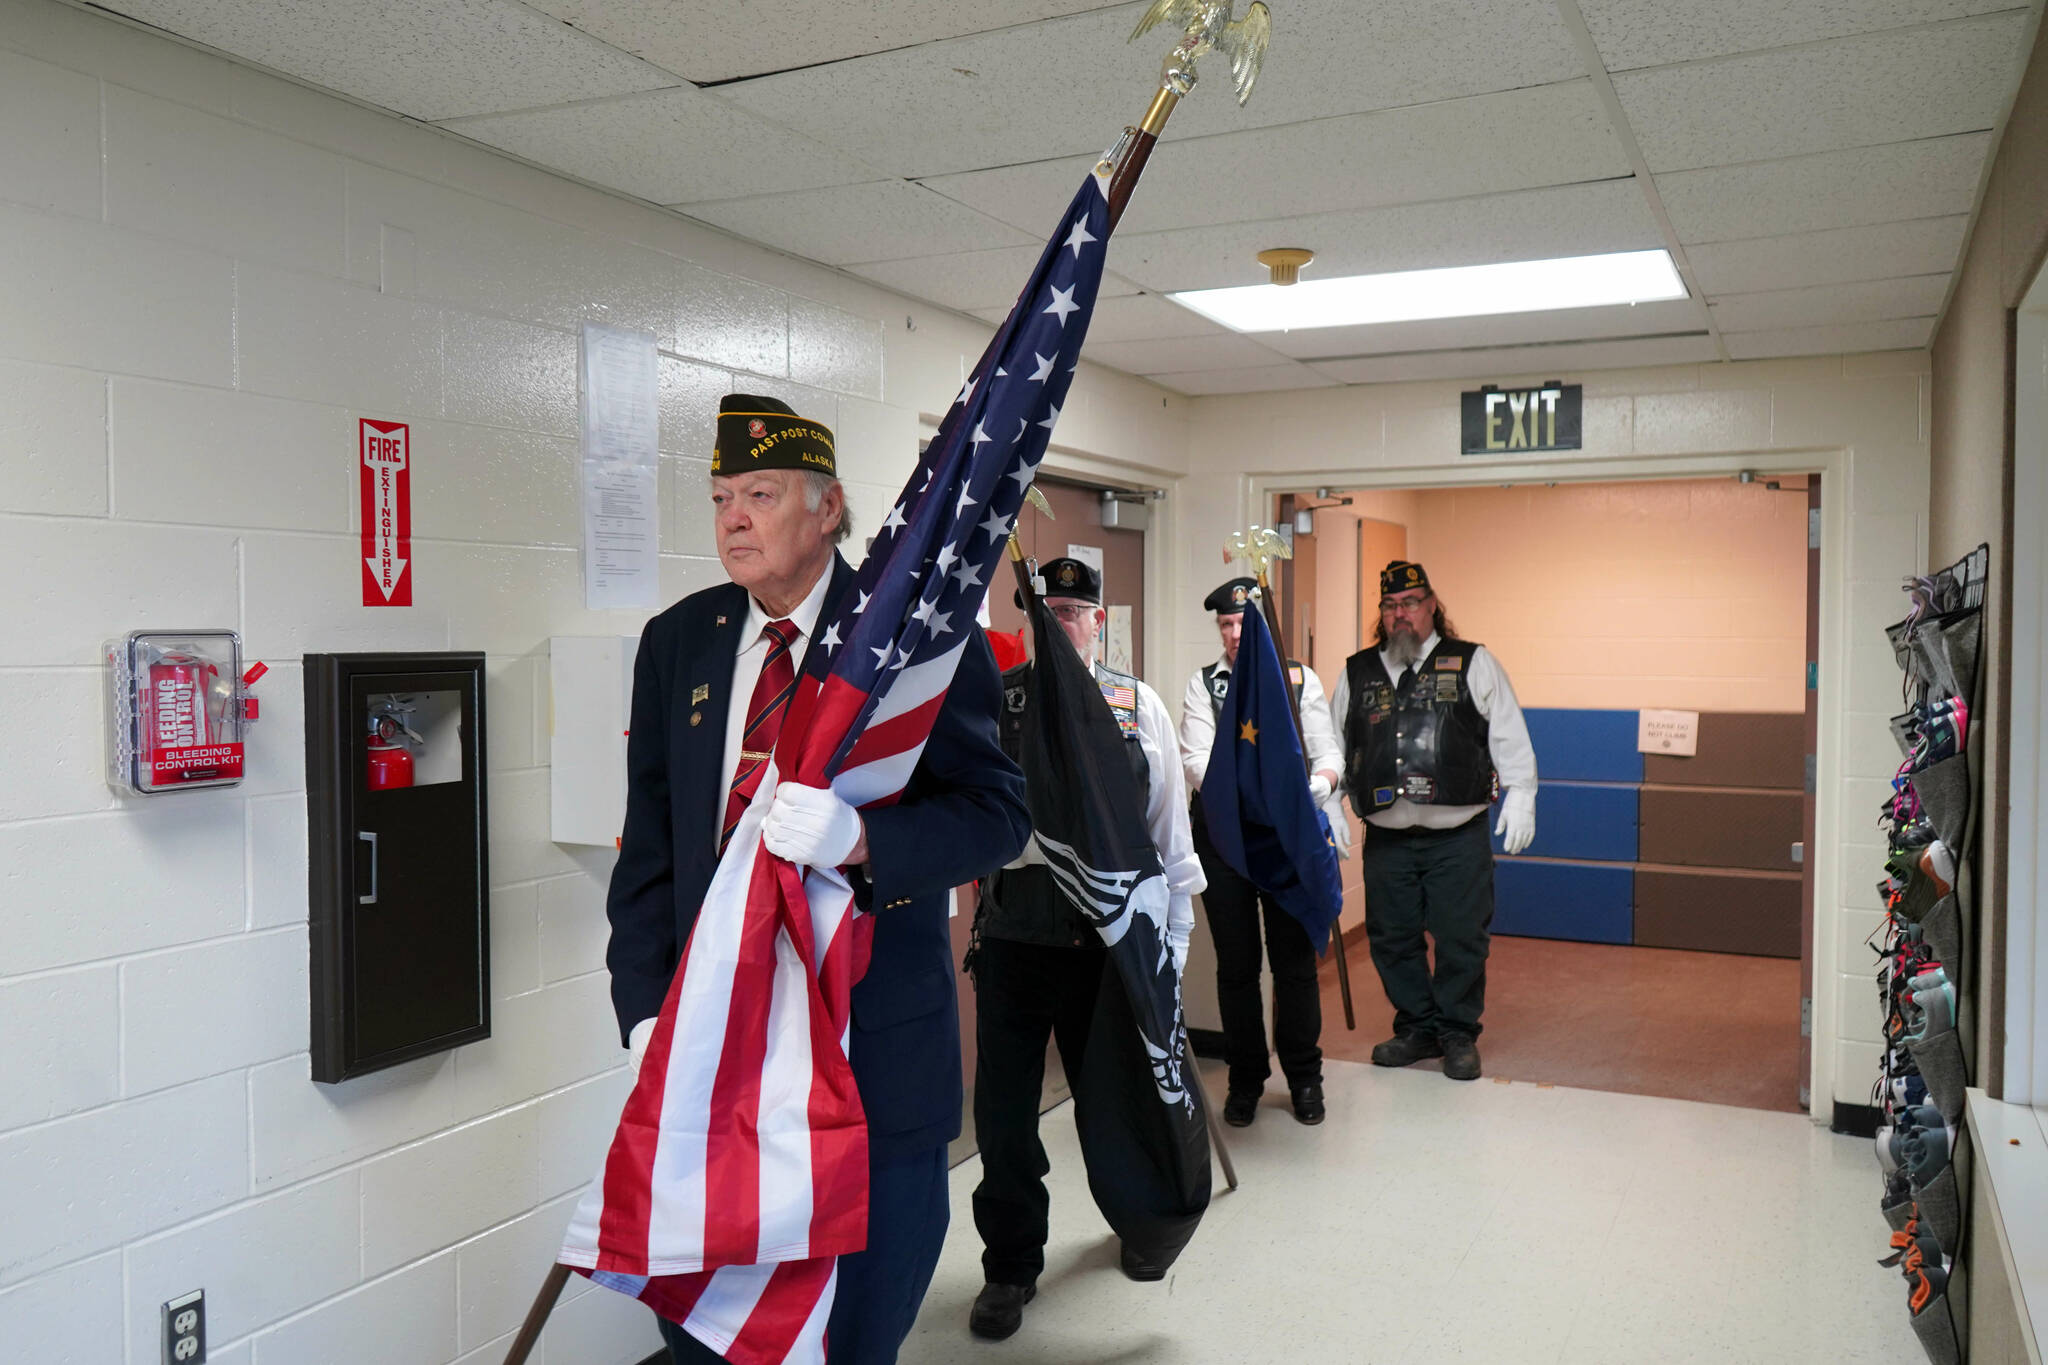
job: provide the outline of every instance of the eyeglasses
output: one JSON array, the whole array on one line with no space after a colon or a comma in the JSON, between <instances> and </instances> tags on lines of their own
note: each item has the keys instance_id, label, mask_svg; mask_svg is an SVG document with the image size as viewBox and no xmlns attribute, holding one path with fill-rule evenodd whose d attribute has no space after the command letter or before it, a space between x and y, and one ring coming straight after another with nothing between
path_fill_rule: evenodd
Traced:
<instances>
[{"instance_id":1,"label":"eyeglasses","mask_svg":"<svg viewBox=\"0 0 2048 1365\"><path fill-rule=\"evenodd\" d=\"M1426 595L1420 598L1405 600L1383 599L1380 604L1380 610L1383 615L1420 614L1433 608L1433 597Z\"/></svg>"},{"instance_id":2,"label":"eyeglasses","mask_svg":"<svg viewBox=\"0 0 2048 1365\"><path fill-rule=\"evenodd\" d=\"M1075 621L1082 620L1097 609L1091 604L1067 604L1057 605L1047 604L1056 617L1064 621Z\"/></svg>"}]
</instances>

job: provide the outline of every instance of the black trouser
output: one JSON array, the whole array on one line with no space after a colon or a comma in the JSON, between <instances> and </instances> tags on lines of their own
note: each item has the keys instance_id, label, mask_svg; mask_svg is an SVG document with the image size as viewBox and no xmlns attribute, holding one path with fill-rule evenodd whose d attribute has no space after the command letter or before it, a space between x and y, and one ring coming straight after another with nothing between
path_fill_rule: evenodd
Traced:
<instances>
[{"instance_id":1,"label":"black trouser","mask_svg":"<svg viewBox=\"0 0 2048 1365\"><path fill-rule=\"evenodd\" d=\"M1060 947L984 938L978 947L974 971L977 1012L977 1057L974 1085L974 1123L983 1174L972 1200L975 1224L983 1241L984 1279L992 1283L1032 1285L1043 1268L1050 1200L1043 1179L1050 1167L1038 1131L1048 1038L1055 1039L1070 1086L1080 1074L1107 955L1103 947Z\"/></svg>"},{"instance_id":2,"label":"black trouser","mask_svg":"<svg viewBox=\"0 0 2048 1365\"><path fill-rule=\"evenodd\" d=\"M1224 1033L1230 1092L1258 1094L1271 1073L1261 989L1261 918L1264 924L1264 954L1274 980L1273 1048L1290 1089L1321 1081L1320 998L1316 948L1303 926L1276 901L1230 867L1210 844L1198 805L1193 818L1194 843L1208 883L1201 897L1215 951L1219 1011Z\"/></svg>"},{"instance_id":3,"label":"black trouser","mask_svg":"<svg viewBox=\"0 0 2048 1365\"><path fill-rule=\"evenodd\" d=\"M1494 906L1493 859L1485 811L1452 830L1392 829L1367 824L1362 857L1368 942L1387 997L1394 1007L1396 1033L1458 1031L1478 1036L1484 1003L1485 972ZM1424 934L1434 942L1435 968L1431 970Z\"/></svg>"}]
</instances>

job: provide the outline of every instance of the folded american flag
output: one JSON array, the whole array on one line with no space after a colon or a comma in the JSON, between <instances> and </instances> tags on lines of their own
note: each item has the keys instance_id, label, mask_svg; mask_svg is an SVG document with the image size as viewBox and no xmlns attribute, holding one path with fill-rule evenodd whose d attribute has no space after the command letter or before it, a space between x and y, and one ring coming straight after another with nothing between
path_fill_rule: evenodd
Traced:
<instances>
[{"instance_id":1,"label":"folded american flag","mask_svg":"<svg viewBox=\"0 0 2048 1365\"><path fill-rule=\"evenodd\" d=\"M1109 229L1106 176L1094 174L1082 185L1031 276L879 531L838 614L813 641L769 770L722 858L660 1014L603 1169L575 1211L559 1260L611 1288L635 1296L738 1365L823 1361L838 1257L866 1245L868 1162L865 1120L847 1057L850 990L865 969L869 927L838 869L798 869L766 852L759 834L779 774L865 807L896 801L920 756L1073 378L1098 288Z\"/></svg>"}]
</instances>

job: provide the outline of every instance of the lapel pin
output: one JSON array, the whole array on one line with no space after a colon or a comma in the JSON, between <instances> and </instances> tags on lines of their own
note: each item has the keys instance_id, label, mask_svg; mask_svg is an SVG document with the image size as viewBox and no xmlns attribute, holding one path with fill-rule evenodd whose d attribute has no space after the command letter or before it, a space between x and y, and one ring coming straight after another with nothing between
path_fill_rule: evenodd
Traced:
<instances>
[{"instance_id":1,"label":"lapel pin","mask_svg":"<svg viewBox=\"0 0 2048 1365\"><path fill-rule=\"evenodd\" d=\"M700 684L694 687L691 698L691 702L693 706L708 699L709 691L708 685Z\"/></svg>"},{"instance_id":2,"label":"lapel pin","mask_svg":"<svg viewBox=\"0 0 2048 1365\"><path fill-rule=\"evenodd\" d=\"M727 615L720 614L716 618L716 625L723 627L727 624Z\"/></svg>"},{"instance_id":3,"label":"lapel pin","mask_svg":"<svg viewBox=\"0 0 2048 1365\"><path fill-rule=\"evenodd\" d=\"M694 727L699 725L701 721L701 712L693 711L689 720L689 724Z\"/></svg>"}]
</instances>

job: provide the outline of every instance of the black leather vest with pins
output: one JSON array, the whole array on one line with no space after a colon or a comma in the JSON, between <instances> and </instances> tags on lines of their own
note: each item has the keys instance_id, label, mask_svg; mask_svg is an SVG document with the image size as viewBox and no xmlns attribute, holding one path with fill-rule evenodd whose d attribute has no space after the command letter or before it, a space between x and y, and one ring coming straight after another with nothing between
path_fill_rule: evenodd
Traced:
<instances>
[{"instance_id":1,"label":"black leather vest with pins","mask_svg":"<svg viewBox=\"0 0 2048 1365\"><path fill-rule=\"evenodd\" d=\"M1357 652L1347 663L1349 710L1344 722L1346 781L1354 809L1362 817L1381 811L1403 798L1420 805L1469 806L1489 804L1497 795L1497 781L1488 746L1489 726L1471 698L1469 668L1479 646L1469 641L1440 641L1435 651L1407 671L1399 687L1387 674L1376 647Z\"/></svg>"}]
</instances>

